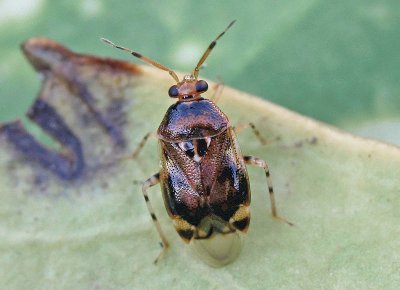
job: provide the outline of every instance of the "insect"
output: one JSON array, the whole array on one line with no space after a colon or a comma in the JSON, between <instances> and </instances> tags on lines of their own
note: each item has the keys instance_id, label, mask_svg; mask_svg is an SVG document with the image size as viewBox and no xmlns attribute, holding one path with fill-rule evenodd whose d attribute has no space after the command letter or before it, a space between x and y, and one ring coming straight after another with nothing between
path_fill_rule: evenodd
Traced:
<instances>
[{"instance_id":1,"label":"insect","mask_svg":"<svg viewBox=\"0 0 400 290\"><path fill-rule=\"evenodd\" d=\"M193 244L195 249L206 262L213 266L222 266L234 260L240 251L241 242L239 233L247 233L250 220L250 187L246 164L263 168L266 176L273 218L290 223L277 215L274 193L267 163L263 160L252 156L243 156L240 151L235 132L226 115L211 100L201 97L208 89L207 81L198 79L200 68L218 41L236 21L232 21L209 45L190 75L185 75L181 81L173 70L149 58L127 48L117 45L107 39L101 38L107 44L129 53L145 62L169 73L176 82L168 91L169 96L177 100L167 111L158 129L157 134L161 155L161 170L143 182L142 191L151 217L160 237L162 250L155 261L156 263L170 245L158 221L148 196L148 188L160 183L165 206L178 234L185 242ZM151 134L145 136L132 156L136 157ZM257 136L261 136L254 125L249 124Z\"/></svg>"}]
</instances>

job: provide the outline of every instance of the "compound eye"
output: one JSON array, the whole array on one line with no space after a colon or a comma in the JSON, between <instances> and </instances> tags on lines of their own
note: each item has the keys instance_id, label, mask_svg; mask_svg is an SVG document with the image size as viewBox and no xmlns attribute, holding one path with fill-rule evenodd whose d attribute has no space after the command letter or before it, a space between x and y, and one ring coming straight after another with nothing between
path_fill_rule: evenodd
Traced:
<instances>
[{"instance_id":1,"label":"compound eye","mask_svg":"<svg viewBox=\"0 0 400 290\"><path fill-rule=\"evenodd\" d=\"M208 86L207 82L203 80L199 80L196 84L195 87L197 92L204 92L208 90Z\"/></svg>"},{"instance_id":2,"label":"compound eye","mask_svg":"<svg viewBox=\"0 0 400 290\"><path fill-rule=\"evenodd\" d=\"M179 95L179 91L177 85L172 85L174 86L171 86L168 92L169 96L172 97L177 97Z\"/></svg>"}]
</instances>

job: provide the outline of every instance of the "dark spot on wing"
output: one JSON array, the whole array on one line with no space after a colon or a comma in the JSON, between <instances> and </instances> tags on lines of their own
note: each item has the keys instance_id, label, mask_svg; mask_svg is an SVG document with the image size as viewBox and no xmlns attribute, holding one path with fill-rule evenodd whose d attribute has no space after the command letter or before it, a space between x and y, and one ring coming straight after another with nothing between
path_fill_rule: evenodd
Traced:
<instances>
[{"instance_id":1,"label":"dark spot on wing","mask_svg":"<svg viewBox=\"0 0 400 290\"><path fill-rule=\"evenodd\" d=\"M181 238L187 241L188 243L192 238L194 233L193 230L177 230L177 231Z\"/></svg>"},{"instance_id":2,"label":"dark spot on wing","mask_svg":"<svg viewBox=\"0 0 400 290\"><path fill-rule=\"evenodd\" d=\"M241 231L245 231L248 228L250 220L248 217L246 217L242 219L237 221L233 222L233 226L237 229Z\"/></svg>"},{"instance_id":3,"label":"dark spot on wing","mask_svg":"<svg viewBox=\"0 0 400 290\"><path fill-rule=\"evenodd\" d=\"M197 139L197 151L199 156L202 157L206 154L208 148L207 143L205 139Z\"/></svg>"}]
</instances>

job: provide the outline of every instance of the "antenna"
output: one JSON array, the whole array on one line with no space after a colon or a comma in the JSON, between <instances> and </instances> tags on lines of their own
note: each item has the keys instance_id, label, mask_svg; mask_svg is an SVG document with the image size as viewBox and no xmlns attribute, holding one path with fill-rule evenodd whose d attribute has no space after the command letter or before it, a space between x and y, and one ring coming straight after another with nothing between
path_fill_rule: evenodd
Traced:
<instances>
[{"instance_id":1,"label":"antenna","mask_svg":"<svg viewBox=\"0 0 400 290\"><path fill-rule=\"evenodd\" d=\"M126 52L138 58L144 62L156 67L162 70L166 71L170 72L169 73L174 79L177 83L179 83L179 79L175 72L169 68L147 57L142 55L139 53L132 50L115 44L109 40L104 38L101 38L102 41L111 46ZM221 34L219 37L222 36Z\"/></svg>"},{"instance_id":2,"label":"antenna","mask_svg":"<svg viewBox=\"0 0 400 290\"><path fill-rule=\"evenodd\" d=\"M233 20L227 27L224 31L217 36L216 39L211 42L207 49L202 56L196 66L193 72L193 76L194 76L196 80L198 77L199 71L202 65L215 46L217 42L226 32L236 21L237 20Z\"/></svg>"}]
</instances>

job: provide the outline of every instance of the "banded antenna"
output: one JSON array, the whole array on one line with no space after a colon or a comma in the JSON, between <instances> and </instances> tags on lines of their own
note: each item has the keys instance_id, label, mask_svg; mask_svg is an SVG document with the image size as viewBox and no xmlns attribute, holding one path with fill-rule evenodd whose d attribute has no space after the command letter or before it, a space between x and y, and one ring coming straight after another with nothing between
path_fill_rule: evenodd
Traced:
<instances>
[{"instance_id":1,"label":"banded antenna","mask_svg":"<svg viewBox=\"0 0 400 290\"><path fill-rule=\"evenodd\" d=\"M160 69L168 72L173 78L179 84L179 79L175 72L169 68L155 61L150 58L128 48L118 45L107 39L101 38L102 41L111 46L126 52L138 58L144 62L149 64ZM217 42L226 32L237 20L233 20L222 33L219 34L210 44L200 59L195 68L192 75L196 79L198 78L199 72L202 65L209 55L215 46Z\"/></svg>"},{"instance_id":2,"label":"banded antenna","mask_svg":"<svg viewBox=\"0 0 400 290\"><path fill-rule=\"evenodd\" d=\"M197 79L199 74L200 69L202 65L211 52L215 46L217 42L227 31L236 21L237 20L233 20L226 28L223 32L218 35L210 44L207 49L202 56L196 66L193 72L193 76Z\"/></svg>"},{"instance_id":3,"label":"banded antenna","mask_svg":"<svg viewBox=\"0 0 400 290\"><path fill-rule=\"evenodd\" d=\"M175 72L169 68L147 57L142 55L139 53L132 50L128 48L123 47L119 45L117 45L109 40L104 38L101 38L102 41L111 46L126 52L138 58L144 62L149 64L160 69L168 72L174 79L177 83L179 83L179 79Z\"/></svg>"}]
</instances>

